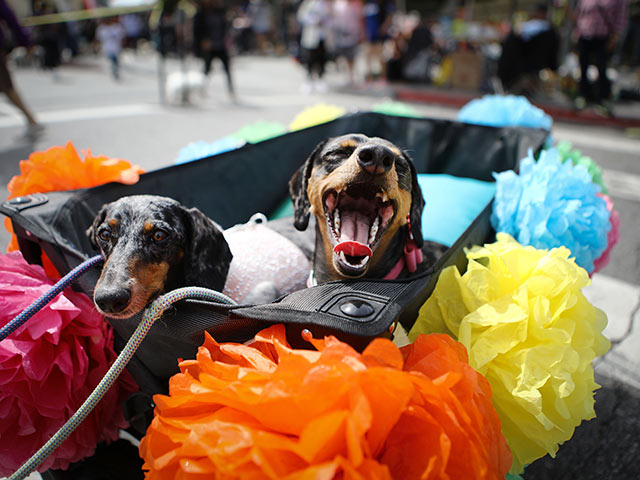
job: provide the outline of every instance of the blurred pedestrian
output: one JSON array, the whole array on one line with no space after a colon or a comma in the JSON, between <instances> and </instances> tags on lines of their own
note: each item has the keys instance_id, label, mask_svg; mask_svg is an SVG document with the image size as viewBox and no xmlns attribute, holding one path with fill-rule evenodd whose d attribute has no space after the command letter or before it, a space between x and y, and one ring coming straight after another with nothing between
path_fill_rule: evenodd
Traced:
<instances>
[{"instance_id":1,"label":"blurred pedestrian","mask_svg":"<svg viewBox=\"0 0 640 480\"><path fill-rule=\"evenodd\" d=\"M24 115L28 125L27 134L35 134L42 130L42 126L37 121L24 102L15 87L7 65L7 60L5 47L6 41L3 28L0 28L0 91L5 93L10 102L14 104ZM5 0L0 0L0 18L12 34L14 43L23 46L31 47L31 45L28 33L20 24L14 13Z\"/></svg>"},{"instance_id":2,"label":"blurred pedestrian","mask_svg":"<svg viewBox=\"0 0 640 480\"><path fill-rule=\"evenodd\" d=\"M269 42L272 32L272 18L271 5L264 0L250 0L250 1L247 7L247 14L251 21L251 28L255 39L258 52L262 54L266 53L270 47Z\"/></svg>"},{"instance_id":3,"label":"blurred pedestrian","mask_svg":"<svg viewBox=\"0 0 640 480\"><path fill-rule=\"evenodd\" d=\"M142 35L144 26L142 19L137 13L130 13L122 16L120 20L125 32L125 37L123 46L131 49L135 52L137 52L137 44Z\"/></svg>"},{"instance_id":4,"label":"blurred pedestrian","mask_svg":"<svg viewBox=\"0 0 640 480\"><path fill-rule=\"evenodd\" d=\"M120 63L119 58L123 47L123 43L125 36L125 31L122 25L119 21L118 17L107 17L97 28L96 33L96 37L100 43L103 54L109 59L111 66L111 73L114 80L120 80Z\"/></svg>"},{"instance_id":5,"label":"blurred pedestrian","mask_svg":"<svg viewBox=\"0 0 640 480\"><path fill-rule=\"evenodd\" d=\"M234 90L230 68L230 57L227 46L227 34L228 30L227 13L223 0L199 0L198 5L198 9L193 19L193 32L195 52L196 56L202 57L203 63L203 72L205 77L209 75L213 59L218 58L221 62L225 71L227 82L227 87L230 97L234 97Z\"/></svg>"},{"instance_id":6,"label":"blurred pedestrian","mask_svg":"<svg viewBox=\"0 0 640 480\"><path fill-rule=\"evenodd\" d=\"M367 75L368 79L378 78L383 82L386 78L386 62L383 56L383 47L385 42L389 37L389 31L395 10L395 5L393 1L389 0L367 0L364 5L364 18L366 37L367 41L366 48L366 53Z\"/></svg>"},{"instance_id":7,"label":"blurred pedestrian","mask_svg":"<svg viewBox=\"0 0 640 480\"><path fill-rule=\"evenodd\" d=\"M579 0L574 16L578 35L578 53L581 73L580 84L580 95L575 103L578 108L584 108L587 101L592 101L598 106L604 109L607 114L611 113L610 97L611 93L611 84L607 74L607 66L618 38L625 29L627 0ZM598 71L598 79L594 89L587 75L588 66L594 64Z\"/></svg>"},{"instance_id":8,"label":"blurred pedestrian","mask_svg":"<svg viewBox=\"0 0 640 480\"><path fill-rule=\"evenodd\" d=\"M558 65L559 36L555 28L547 19L548 9L546 3L539 3L534 6L527 20L520 24L508 35L503 44L502 53L498 63L498 74L505 91L517 95L533 96L540 93L542 88L540 77L540 72L544 70L551 72L557 71Z\"/></svg>"},{"instance_id":9,"label":"blurred pedestrian","mask_svg":"<svg viewBox=\"0 0 640 480\"><path fill-rule=\"evenodd\" d=\"M299 51L300 31L299 24L297 20L297 12L300 6L301 0L283 0L283 3L281 7L281 40L285 51L289 54L299 59Z\"/></svg>"},{"instance_id":10,"label":"blurred pedestrian","mask_svg":"<svg viewBox=\"0 0 640 480\"><path fill-rule=\"evenodd\" d=\"M328 0L304 0L300 6L297 17L301 27L301 38L302 58L307 70L307 79L301 87L301 92L307 94L315 88L318 92L323 93L327 91L327 86L323 79L327 59L326 54L326 42L329 30L331 15L330 6Z\"/></svg>"},{"instance_id":11,"label":"blurred pedestrian","mask_svg":"<svg viewBox=\"0 0 640 480\"><path fill-rule=\"evenodd\" d=\"M433 64L434 53L432 48L434 43L433 34L431 30L431 21L426 18L419 18L417 24L410 34L407 42L407 46L403 58L402 71L402 75L405 80L427 82L431 80L430 69L430 64Z\"/></svg>"},{"instance_id":12,"label":"blurred pedestrian","mask_svg":"<svg viewBox=\"0 0 640 480\"><path fill-rule=\"evenodd\" d=\"M629 63L632 68L635 68L638 74L639 86L640 88L640 0L629 0L629 14L628 25L625 37L625 44L629 49Z\"/></svg>"},{"instance_id":13,"label":"blurred pedestrian","mask_svg":"<svg viewBox=\"0 0 640 480\"><path fill-rule=\"evenodd\" d=\"M64 24L58 23L50 23L37 26L34 31L35 43L42 48L41 67L46 71L51 72L54 82L59 79L58 72L58 68L61 63L62 44L65 36L65 28ZM45 0L41 1L34 1L32 10L35 16L46 15L57 13L57 9Z\"/></svg>"},{"instance_id":14,"label":"blurred pedestrian","mask_svg":"<svg viewBox=\"0 0 640 480\"><path fill-rule=\"evenodd\" d=\"M354 74L355 61L359 46L364 37L363 8L362 0L334 0L333 4L331 24L333 45L337 59L344 59L347 65L348 79L351 85L355 83L355 72Z\"/></svg>"}]
</instances>

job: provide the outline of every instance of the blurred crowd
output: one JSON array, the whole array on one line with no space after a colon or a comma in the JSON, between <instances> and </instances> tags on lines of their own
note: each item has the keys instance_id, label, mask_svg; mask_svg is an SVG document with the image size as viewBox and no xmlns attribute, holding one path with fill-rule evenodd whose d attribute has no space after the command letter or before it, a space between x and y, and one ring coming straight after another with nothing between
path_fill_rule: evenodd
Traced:
<instances>
[{"instance_id":1,"label":"blurred crowd","mask_svg":"<svg viewBox=\"0 0 640 480\"><path fill-rule=\"evenodd\" d=\"M57 66L67 59L86 52L103 53L111 62L113 78L119 78L118 57L122 49L136 50L142 45L151 45L163 57L182 57L192 55L202 59L204 76L209 74L213 60L221 61L227 77L229 92L234 92L230 64L234 56L247 53L290 55L306 70L306 80L300 87L303 92L325 91L324 74L328 66L343 72L345 87L403 81L496 93L516 93L534 97L562 95L573 100L578 109L591 102L600 105L614 98L638 99L640 75L640 0L560 0L546 1L519 11L506 12L494 20L473 20L473 12L463 7L468 2L442 2L455 7L430 11L403 11L406 1L381 0L161 0L151 10L105 18L47 23L31 28L32 39L41 66L55 73ZM31 15L36 16L55 13L58 2L53 0L31 0Z\"/></svg>"}]
</instances>

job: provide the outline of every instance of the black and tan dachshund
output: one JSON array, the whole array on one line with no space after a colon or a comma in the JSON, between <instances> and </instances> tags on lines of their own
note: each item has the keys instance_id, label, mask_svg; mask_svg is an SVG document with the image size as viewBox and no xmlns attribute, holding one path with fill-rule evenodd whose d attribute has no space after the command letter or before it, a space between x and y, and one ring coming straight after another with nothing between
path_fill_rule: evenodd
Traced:
<instances>
[{"instance_id":1,"label":"black and tan dachshund","mask_svg":"<svg viewBox=\"0 0 640 480\"><path fill-rule=\"evenodd\" d=\"M447 247L422 240L421 217L425 204L412 161L408 155L392 143L381 138L370 138L361 134L350 134L326 140L318 145L303 165L291 178L289 186L294 208L294 225L299 231L307 228L311 213L316 217L316 235L311 284L354 278L399 278L423 269L434 262Z\"/></svg>"},{"instance_id":2,"label":"black and tan dachshund","mask_svg":"<svg viewBox=\"0 0 640 480\"><path fill-rule=\"evenodd\" d=\"M175 200L165 197L150 195L136 195L125 197L103 206L86 232L91 242L100 251L105 259L101 275L94 289L94 303L101 313L112 318L127 318L137 313L158 295L179 287L197 285L222 292L232 258L232 254L220 227L196 208L187 208Z\"/></svg>"}]
</instances>

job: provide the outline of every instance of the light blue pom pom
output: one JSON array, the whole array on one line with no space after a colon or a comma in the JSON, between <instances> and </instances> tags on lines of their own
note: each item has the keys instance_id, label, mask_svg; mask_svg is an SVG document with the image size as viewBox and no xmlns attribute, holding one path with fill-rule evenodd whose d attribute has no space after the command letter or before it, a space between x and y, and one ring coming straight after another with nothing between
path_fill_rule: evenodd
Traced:
<instances>
[{"instance_id":1,"label":"light blue pom pom","mask_svg":"<svg viewBox=\"0 0 640 480\"><path fill-rule=\"evenodd\" d=\"M180 164L222 153L239 148L244 143L235 137L227 136L211 142L199 141L192 142L180 149L177 159L173 162L176 164Z\"/></svg>"},{"instance_id":2,"label":"light blue pom pom","mask_svg":"<svg viewBox=\"0 0 640 480\"><path fill-rule=\"evenodd\" d=\"M567 247L575 257L576 263L591 273L594 268L593 262L607 249L607 235L610 228L609 214L604 200L596 195L600 189L592 180L587 168L581 165L572 166L570 162L561 163L556 148L541 152L540 159L536 162L531 152L528 157L521 161L519 175L511 170L493 175L496 180L496 195L491 220L493 228L497 231L509 233L522 244L542 249L548 249L561 246Z\"/></svg>"},{"instance_id":3,"label":"light blue pom pom","mask_svg":"<svg viewBox=\"0 0 640 480\"><path fill-rule=\"evenodd\" d=\"M472 100L462 107L458 114L457 118L460 122L500 127L518 126L550 130L553 122L551 117L539 108L534 106L524 96L502 95L486 95L481 98Z\"/></svg>"}]
</instances>

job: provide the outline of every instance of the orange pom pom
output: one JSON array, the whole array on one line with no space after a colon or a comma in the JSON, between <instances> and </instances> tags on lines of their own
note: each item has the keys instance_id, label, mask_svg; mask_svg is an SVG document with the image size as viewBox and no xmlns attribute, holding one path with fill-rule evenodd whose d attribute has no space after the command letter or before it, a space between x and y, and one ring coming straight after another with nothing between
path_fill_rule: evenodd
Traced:
<instances>
[{"instance_id":1,"label":"orange pom pom","mask_svg":"<svg viewBox=\"0 0 640 480\"><path fill-rule=\"evenodd\" d=\"M34 152L30 154L28 159L20 161L20 174L12 178L7 185L9 193L8 199L35 193L44 193L52 191L60 191L91 187L111 182L118 182L128 184L135 184L144 170L140 167L122 159L116 159L103 156L93 156L90 151L84 152L84 160L80 157L72 143L68 142L65 146L55 146L43 151ZM59 277L50 261L43 254L43 263L47 269L47 274L51 277ZM15 251L19 249L16 237L12 235L7 251ZM5 226L9 233L13 234L10 218L5 218Z\"/></svg>"},{"instance_id":2,"label":"orange pom pom","mask_svg":"<svg viewBox=\"0 0 640 480\"><path fill-rule=\"evenodd\" d=\"M208 334L195 359L180 362L181 372L170 379L170 396L155 395L156 415L139 447L149 479L200 478L205 474L215 478L316 479L397 479L428 478L503 479L511 464L511 455L501 431L500 423L491 403L491 390L485 379L467 364L466 349L446 335L422 335L410 346L399 349L387 339L376 339L361 354L333 337L312 341L319 351L292 349L286 341L284 326L276 325L260 332L251 345L218 344Z\"/></svg>"}]
</instances>

